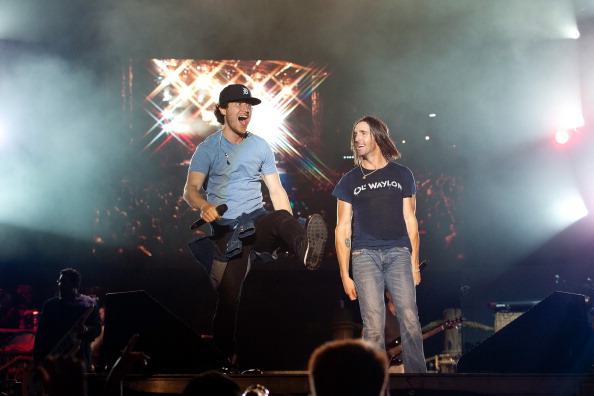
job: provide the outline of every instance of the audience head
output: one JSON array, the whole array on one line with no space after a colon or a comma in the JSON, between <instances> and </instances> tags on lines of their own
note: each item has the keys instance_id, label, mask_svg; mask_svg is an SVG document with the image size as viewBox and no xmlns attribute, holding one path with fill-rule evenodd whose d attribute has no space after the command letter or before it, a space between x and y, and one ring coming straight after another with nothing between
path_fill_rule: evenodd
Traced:
<instances>
[{"instance_id":1,"label":"audience head","mask_svg":"<svg viewBox=\"0 0 594 396\"><path fill-rule=\"evenodd\" d=\"M376 396L384 394L388 379L388 360L385 352L378 349L370 343L359 339L330 341L317 348L310 357L308 370L311 396L348 396L352 395L363 396Z\"/></svg>"},{"instance_id":2,"label":"audience head","mask_svg":"<svg viewBox=\"0 0 594 396\"><path fill-rule=\"evenodd\" d=\"M238 384L234 382L231 378L221 373L214 371L207 371L191 379L185 388L182 394L184 396L241 396L242 392Z\"/></svg>"}]
</instances>

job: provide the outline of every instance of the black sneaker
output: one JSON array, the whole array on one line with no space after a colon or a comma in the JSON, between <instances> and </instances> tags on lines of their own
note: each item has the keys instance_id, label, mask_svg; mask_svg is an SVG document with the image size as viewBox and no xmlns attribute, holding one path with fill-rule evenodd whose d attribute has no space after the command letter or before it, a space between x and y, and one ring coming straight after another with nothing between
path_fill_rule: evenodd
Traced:
<instances>
[{"instance_id":1,"label":"black sneaker","mask_svg":"<svg viewBox=\"0 0 594 396\"><path fill-rule=\"evenodd\" d=\"M303 257L303 262L308 270L315 270L319 268L321 264L328 235L327 228L322 216L319 214L314 214L309 219L305 227L307 239L307 243Z\"/></svg>"}]
</instances>

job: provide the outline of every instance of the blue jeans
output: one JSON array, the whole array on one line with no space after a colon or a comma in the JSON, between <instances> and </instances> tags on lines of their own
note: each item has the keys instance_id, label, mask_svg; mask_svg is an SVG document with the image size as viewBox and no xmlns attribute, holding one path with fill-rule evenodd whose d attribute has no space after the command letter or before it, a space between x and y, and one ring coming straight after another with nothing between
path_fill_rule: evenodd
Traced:
<instances>
[{"instance_id":1,"label":"blue jeans","mask_svg":"<svg viewBox=\"0 0 594 396\"><path fill-rule=\"evenodd\" d=\"M416 293L412 269L410 251L404 247L397 247L389 249L380 250L360 249L352 251L352 266L363 323L363 338L375 344L379 348L385 351L385 315L386 311L384 294L387 289L392 297L400 327L403 352L403 361L405 372L412 373L422 373L426 371L422 334L416 302Z\"/></svg>"}]
</instances>

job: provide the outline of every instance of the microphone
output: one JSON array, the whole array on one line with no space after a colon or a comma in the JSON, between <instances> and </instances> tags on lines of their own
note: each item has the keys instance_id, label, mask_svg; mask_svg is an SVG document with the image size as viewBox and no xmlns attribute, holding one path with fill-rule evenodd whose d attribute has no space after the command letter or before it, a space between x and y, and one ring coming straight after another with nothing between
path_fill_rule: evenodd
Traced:
<instances>
[{"instance_id":1,"label":"microphone","mask_svg":"<svg viewBox=\"0 0 594 396\"><path fill-rule=\"evenodd\" d=\"M205 219L200 218L200 219L194 222L190 227L192 230L200 227L206 223ZM222 204L218 206L217 206L216 210L219 215L221 216L226 212L228 208L226 204Z\"/></svg>"}]
</instances>

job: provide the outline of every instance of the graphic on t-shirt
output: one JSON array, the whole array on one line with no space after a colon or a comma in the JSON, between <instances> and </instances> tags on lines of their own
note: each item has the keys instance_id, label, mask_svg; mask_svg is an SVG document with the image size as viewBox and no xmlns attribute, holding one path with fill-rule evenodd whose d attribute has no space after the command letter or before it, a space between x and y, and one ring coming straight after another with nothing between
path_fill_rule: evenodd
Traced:
<instances>
[{"instance_id":1,"label":"graphic on t-shirt","mask_svg":"<svg viewBox=\"0 0 594 396\"><path fill-rule=\"evenodd\" d=\"M386 188L394 188L398 189L402 192L402 188L401 184L396 181L385 180L387 181L374 182L370 182L355 188L353 192L355 196L364 191L368 189L370 190Z\"/></svg>"}]
</instances>

